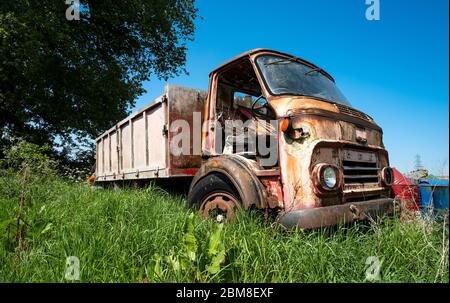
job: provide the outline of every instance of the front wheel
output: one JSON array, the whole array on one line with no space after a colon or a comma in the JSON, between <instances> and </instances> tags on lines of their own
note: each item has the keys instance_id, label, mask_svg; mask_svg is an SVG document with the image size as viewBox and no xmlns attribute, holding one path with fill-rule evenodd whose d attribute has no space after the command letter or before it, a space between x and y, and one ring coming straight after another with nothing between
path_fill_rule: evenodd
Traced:
<instances>
[{"instance_id":1,"label":"front wheel","mask_svg":"<svg viewBox=\"0 0 450 303\"><path fill-rule=\"evenodd\" d=\"M212 174L206 176L202 179L193 187L188 196L188 206L192 208L197 207L204 218L212 218L218 222L229 221L233 219L235 214L235 210L240 208L241 203L240 202L239 195L229 180L227 180L224 176L216 174Z\"/></svg>"}]
</instances>

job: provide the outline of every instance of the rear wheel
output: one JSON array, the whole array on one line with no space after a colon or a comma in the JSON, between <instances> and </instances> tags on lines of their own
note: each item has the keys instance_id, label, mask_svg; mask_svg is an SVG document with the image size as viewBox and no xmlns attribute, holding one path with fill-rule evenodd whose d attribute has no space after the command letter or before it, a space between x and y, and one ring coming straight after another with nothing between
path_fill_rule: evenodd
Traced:
<instances>
[{"instance_id":1,"label":"rear wheel","mask_svg":"<svg viewBox=\"0 0 450 303\"><path fill-rule=\"evenodd\" d=\"M188 203L189 207L197 207L204 218L211 218L219 222L226 222L232 220L234 217L236 209L240 209L240 202L239 195L231 183L224 176L217 174L211 174L202 179L193 187L188 196Z\"/></svg>"}]
</instances>

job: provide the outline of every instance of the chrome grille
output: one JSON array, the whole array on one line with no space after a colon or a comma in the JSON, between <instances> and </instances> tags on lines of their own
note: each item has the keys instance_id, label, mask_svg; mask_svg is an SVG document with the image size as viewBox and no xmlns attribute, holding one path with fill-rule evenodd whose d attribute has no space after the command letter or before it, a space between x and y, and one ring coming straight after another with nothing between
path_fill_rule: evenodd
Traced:
<instances>
[{"instance_id":1,"label":"chrome grille","mask_svg":"<svg viewBox=\"0 0 450 303\"><path fill-rule=\"evenodd\" d=\"M377 158L375 153L371 152L354 150L344 150L343 160L342 163L344 174L344 181L345 185L350 184L379 183L379 170Z\"/></svg>"},{"instance_id":2,"label":"chrome grille","mask_svg":"<svg viewBox=\"0 0 450 303\"><path fill-rule=\"evenodd\" d=\"M364 183L378 183L378 173L379 169L376 163L366 163L347 161L343 161L344 174L344 178L345 184Z\"/></svg>"}]
</instances>

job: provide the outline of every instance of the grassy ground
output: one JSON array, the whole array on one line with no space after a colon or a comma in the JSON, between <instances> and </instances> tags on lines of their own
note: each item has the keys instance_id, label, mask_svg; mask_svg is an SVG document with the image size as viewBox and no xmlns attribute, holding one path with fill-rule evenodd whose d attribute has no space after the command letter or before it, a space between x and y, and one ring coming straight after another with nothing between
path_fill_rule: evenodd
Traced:
<instances>
[{"instance_id":1,"label":"grassy ground","mask_svg":"<svg viewBox=\"0 0 450 303\"><path fill-rule=\"evenodd\" d=\"M364 282L370 266L366 264L367 257L374 256L382 260L380 282L448 282L448 232L443 223L432 223L422 219L405 222L399 219L385 219L377 224L360 224L328 230L310 232L286 231L274 224L265 224L257 213L240 214L234 223L223 226L202 219L196 214L191 216L184 206L184 197L167 194L156 187L134 190L130 189L117 191L91 188L83 185L66 183L56 179L27 180L25 185L17 178L4 175L0 177L0 282L53 281L65 282L66 257L77 256L80 261L80 281L100 282L225 282ZM20 210L20 198L23 187L25 189L22 212ZM16 221L20 211L22 220Z\"/></svg>"}]
</instances>

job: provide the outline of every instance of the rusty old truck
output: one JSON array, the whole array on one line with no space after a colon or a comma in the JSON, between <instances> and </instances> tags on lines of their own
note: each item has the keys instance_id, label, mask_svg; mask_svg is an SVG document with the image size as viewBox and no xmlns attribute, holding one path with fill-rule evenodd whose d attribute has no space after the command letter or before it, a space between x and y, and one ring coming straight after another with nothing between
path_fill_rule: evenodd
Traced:
<instances>
[{"instance_id":1,"label":"rusty old truck","mask_svg":"<svg viewBox=\"0 0 450 303\"><path fill-rule=\"evenodd\" d=\"M189 176L191 184L188 195L188 206L197 208L203 216L227 221L234 216L236 210L261 209L267 214L273 214L282 225L310 229L362 220L393 213L395 206L390 193L393 174L382 138L382 130L370 116L352 107L336 85L332 76L318 66L297 57L269 49L255 49L239 55L210 72L208 92L171 85L166 86L164 94L136 113L128 117L96 139L96 164L95 183L146 180L158 178L172 179Z\"/></svg>"}]
</instances>

